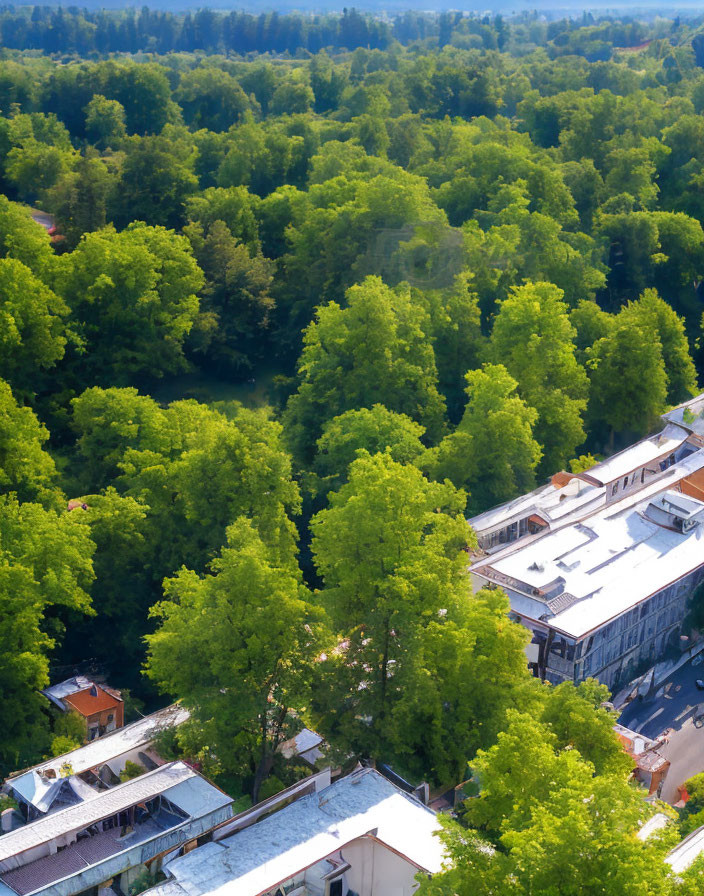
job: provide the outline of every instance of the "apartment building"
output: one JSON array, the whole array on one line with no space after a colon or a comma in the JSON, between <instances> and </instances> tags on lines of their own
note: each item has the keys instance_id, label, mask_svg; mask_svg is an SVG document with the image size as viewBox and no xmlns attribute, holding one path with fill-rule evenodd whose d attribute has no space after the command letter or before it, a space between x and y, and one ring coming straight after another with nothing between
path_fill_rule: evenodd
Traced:
<instances>
[{"instance_id":1,"label":"apartment building","mask_svg":"<svg viewBox=\"0 0 704 896\"><path fill-rule=\"evenodd\" d=\"M664 429L581 473L558 472L547 486L470 519L480 544L471 566L474 587L499 586L508 593L513 617L531 630L533 637L526 654L535 675L556 683L595 677L613 689L631 678L643 665L652 664L669 649L676 651L691 595L704 576L704 393L664 415Z\"/></svg>"}]
</instances>

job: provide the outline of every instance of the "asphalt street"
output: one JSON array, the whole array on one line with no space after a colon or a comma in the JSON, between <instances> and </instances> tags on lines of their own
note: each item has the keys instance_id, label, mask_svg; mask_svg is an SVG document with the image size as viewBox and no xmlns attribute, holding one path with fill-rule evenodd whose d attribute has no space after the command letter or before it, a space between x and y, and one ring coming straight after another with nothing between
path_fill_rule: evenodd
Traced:
<instances>
[{"instance_id":1,"label":"asphalt street","mask_svg":"<svg viewBox=\"0 0 704 896\"><path fill-rule=\"evenodd\" d=\"M698 714L699 706L704 713L704 692L697 689L694 681L699 678L704 679L704 660L692 668L691 662L678 669L669 680L663 684L652 697L642 700L636 699L626 706L619 720L621 724L650 738L654 738L667 728L680 728L687 719Z\"/></svg>"},{"instance_id":2,"label":"asphalt street","mask_svg":"<svg viewBox=\"0 0 704 896\"><path fill-rule=\"evenodd\" d=\"M704 712L704 692L697 689L695 683L696 678L704 678L704 661L695 657L695 667L690 662L678 670L664 683L651 698L640 700L636 699L626 706L619 719L621 724L650 738L655 738L667 729L673 729L668 740L659 750L671 763L661 796L667 802L675 802L678 798L677 787L693 775L704 770L704 727L695 726L693 719Z\"/></svg>"}]
</instances>

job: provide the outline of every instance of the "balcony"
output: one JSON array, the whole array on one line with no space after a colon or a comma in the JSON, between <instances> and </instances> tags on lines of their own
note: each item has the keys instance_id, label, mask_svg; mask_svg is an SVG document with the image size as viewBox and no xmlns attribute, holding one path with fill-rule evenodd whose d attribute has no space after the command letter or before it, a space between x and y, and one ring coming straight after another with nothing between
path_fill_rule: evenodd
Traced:
<instances>
[{"instance_id":1,"label":"balcony","mask_svg":"<svg viewBox=\"0 0 704 896\"><path fill-rule=\"evenodd\" d=\"M137 823L129 833L121 835L121 829L117 827L84 836L71 845L51 855L46 856L7 872L1 876L0 880L21 896L43 891L69 876L76 875L77 879L91 866L104 862L119 854L156 839L160 839L162 835L183 823L184 819L166 811L161 811Z\"/></svg>"}]
</instances>

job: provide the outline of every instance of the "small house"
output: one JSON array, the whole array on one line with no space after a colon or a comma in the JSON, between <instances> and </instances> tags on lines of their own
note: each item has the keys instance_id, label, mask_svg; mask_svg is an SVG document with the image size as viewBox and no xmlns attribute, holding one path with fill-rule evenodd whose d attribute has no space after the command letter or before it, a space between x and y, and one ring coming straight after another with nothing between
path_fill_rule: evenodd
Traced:
<instances>
[{"instance_id":1,"label":"small house","mask_svg":"<svg viewBox=\"0 0 704 896\"><path fill-rule=\"evenodd\" d=\"M122 727L124 723L124 704L119 691L104 685L100 685L82 676L76 676L41 691L61 712L75 712L86 721L86 740L91 741L98 737Z\"/></svg>"}]
</instances>

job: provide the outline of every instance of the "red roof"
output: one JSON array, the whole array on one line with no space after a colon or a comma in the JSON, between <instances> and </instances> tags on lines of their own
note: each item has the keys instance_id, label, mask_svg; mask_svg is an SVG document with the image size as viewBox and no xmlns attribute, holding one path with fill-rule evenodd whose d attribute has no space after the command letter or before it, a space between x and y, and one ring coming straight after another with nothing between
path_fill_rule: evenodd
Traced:
<instances>
[{"instance_id":1,"label":"red roof","mask_svg":"<svg viewBox=\"0 0 704 896\"><path fill-rule=\"evenodd\" d=\"M108 693L99 686L95 685L93 687L82 690L67 696L63 698L64 702L68 704L85 717L117 707L123 701ZM90 692L93 690L97 691L97 695L93 696Z\"/></svg>"}]
</instances>

